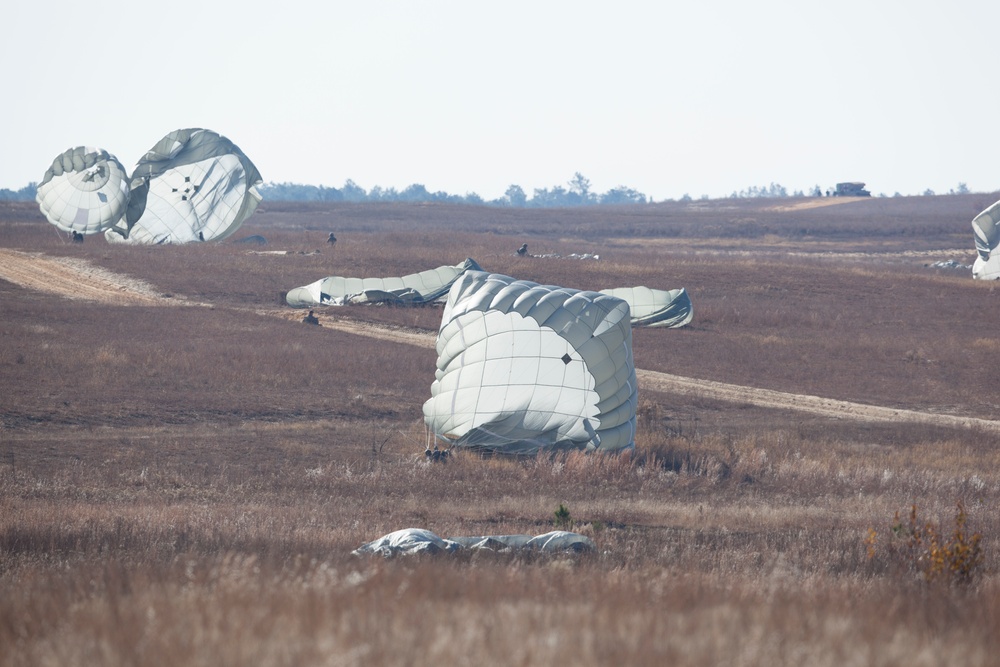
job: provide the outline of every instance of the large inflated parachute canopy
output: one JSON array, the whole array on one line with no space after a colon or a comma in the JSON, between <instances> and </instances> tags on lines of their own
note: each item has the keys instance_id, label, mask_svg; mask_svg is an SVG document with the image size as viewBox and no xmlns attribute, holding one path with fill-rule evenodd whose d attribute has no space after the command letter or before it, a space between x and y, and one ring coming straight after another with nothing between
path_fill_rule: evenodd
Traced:
<instances>
[{"instance_id":1,"label":"large inflated parachute canopy","mask_svg":"<svg viewBox=\"0 0 1000 667\"><path fill-rule=\"evenodd\" d=\"M633 326L680 328L690 323L693 317L693 310L690 298L686 289L660 290L642 286L601 290L602 294L608 294L622 299L629 303L631 315L631 322Z\"/></svg>"},{"instance_id":2,"label":"large inflated parachute canopy","mask_svg":"<svg viewBox=\"0 0 1000 667\"><path fill-rule=\"evenodd\" d=\"M131 176L131 195L124 222L105 233L108 240L142 244L183 243L224 239L236 231L254 212L261 198L256 186L263 182L260 173L243 152L227 138L209 130L194 128L174 131L159 141L138 163Z\"/></svg>"},{"instance_id":3,"label":"large inflated parachute canopy","mask_svg":"<svg viewBox=\"0 0 1000 667\"><path fill-rule=\"evenodd\" d=\"M619 298L597 292L542 285L496 274L469 270L450 289L437 339L437 367L430 398L423 405L425 424L436 436L452 446L487 450L507 454L534 454L541 450L570 449L616 451L634 446L637 388L631 348L632 338L628 304Z\"/></svg>"},{"instance_id":4,"label":"large inflated parachute canopy","mask_svg":"<svg viewBox=\"0 0 1000 667\"><path fill-rule=\"evenodd\" d=\"M67 150L56 158L37 187L36 199L43 214L53 224L63 231L80 233L86 235L103 232L119 221L125 213L129 198L129 181L124 168L115 156L100 148L88 147L75 147Z\"/></svg>"},{"instance_id":5,"label":"large inflated parachute canopy","mask_svg":"<svg viewBox=\"0 0 1000 667\"><path fill-rule=\"evenodd\" d=\"M415 305L432 302L445 296L454 282L467 271L481 271L479 265L470 257L463 262L453 266L444 266L414 274L398 277L374 278L349 278L334 276L322 279L308 285L290 290L286 296L286 302L293 307L306 307L371 303L386 303Z\"/></svg>"},{"instance_id":6,"label":"large inflated parachute canopy","mask_svg":"<svg viewBox=\"0 0 1000 667\"><path fill-rule=\"evenodd\" d=\"M997 251L997 247L1000 243L1000 200L976 216L972 222L976 247L978 254L973 266L973 277L979 279L1000 279L1000 255Z\"/></svg>"}]
</instances>

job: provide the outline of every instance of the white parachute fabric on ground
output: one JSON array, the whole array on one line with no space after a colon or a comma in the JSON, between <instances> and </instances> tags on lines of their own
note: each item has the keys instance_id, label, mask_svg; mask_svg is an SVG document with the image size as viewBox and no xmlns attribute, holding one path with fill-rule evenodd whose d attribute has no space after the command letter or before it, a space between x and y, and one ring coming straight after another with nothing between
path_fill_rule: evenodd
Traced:
<instances>
[{"instance_id":1,"label":"white parachute fabric on ground","mask_svg":"<svg viewBox=\"0 0 1000 667\"><path fill-rule=\"evenodd\" d=\"M629 303L631 315L631 322L633 326L680 328L691 322L693 318L693 310L690 298L685 288L669 290L661 290L640 286L635 287L617 288L601 290L602 294L608 294L622 299Z\"/></svg>"},{"instance_id":2,"label":"white parachute fabric on ground","mask_svg":"<svg viewBox=\"0 0 1000 667\"><path fill-rule=\"evenodd\" d=\"M439 438L454 446L511 454L533 454L541 450L573 449L615 451L634 447L637 388L631 348L632 338L628 304L619 298L596 292L541 285L497 274L468 271L450 289L437 339L437 368L429 399L423 405L425 424Z\"/></svg>"},{"instance_id":3,"label":"white parachute fabric on ground","mask_svg":"<svg viewBox=\"0 0 1000 667\"><path fill-rule=\"evenodd\" d=\"M121 220L125 213L129 198L129 181L123 166L114 155L102 149L93 147L75 147L57 156L37 187L36 198L42 212L49 221L63 231L80 233L86 235L103 232Z\"/></svg>"},{"instance_id":4,"label":"white parachute fabric on ground","mask_svg":"<svg viewBox=\"0 0 1000 667\"><path fill-rule=\"evenodd\" d=\"M162 139L140 160L131 176L131 195L124 224L119 224L105 233L107 240L141 244L173 244L224 239L239 229L243 222L253 214L262 198L256 187L263 182L258 170L240 149L227 138L209 130L194 128L173 131Z\"/></svg>"},{"instance_id":5,"label":"white parachute fabric on ground","mask_svg":"<svg viewBox=\"0 0 1000 667\"><path fill-rule=\"evenodd\" d=\"M389 303L414 305L436 301L446 295L454 282L466 271L481 271L479 265L470 257L463 262L453 266L444 266L414 274L398 277L376 278L348 278L336 276L325 278L305 286L292 289L286 295L286 303L290 306L300 308L333 305L349 305L367 303Z\"/></svg>"},{"instance_id":6,"label":"white parachute fabric on ground","mask_svg":"<svg viewBox=\"0 0 1000 667\"><path fill-rule=\"evenodd\" d=\"M976 248L978 255L973 266L973 276L977 279L991 280L1000 279L1000 253L995 252L1000 241L1000 200L977 215L972 222Z\"/></svg>"},{"instance_id":7,"label":"white parachute fabric on ground","mask_svg":"<svg viewBox=\"0 0 1000 667\"><path fill-rule=\"evenodd\" d=\"M408 555L423 553L436 553L453 551L459 548L459 544L440 538L429 530L416 528L409 528L396 531L364 545L352 552L357 555L372 554L385 556Z\"/></svg>"},{"instance_id":8,"label":"white parachute fabric on ground","mask_svg":"<svg viewBox=\"0 0 1000 667\"><path fill-rule=\"evenodd\" d=\"M594 550L595 545L588 537L568 531L554 531L534 537L524 547L549 553L572 551L577 552Z\"/></svg>"},{"instance_id":9,"label":"white parachute fabric on ground","mask_svg":"<svg viewBox=\"0 0 1000 667\"><path fill-rule=\"evenodd\" d=\"M501 552L509 552L521 550L546 553L587 552L594 551L597 547L590 538L582 534L566 531L554 531L537 536L525 535L505 535L441 538L429 530L417 528L410 528L393 532L364 545L351 552L355 555L380 555L386 557L401 555L451 553L462 549L485 550Z\"/></svg>"}]
</instances>

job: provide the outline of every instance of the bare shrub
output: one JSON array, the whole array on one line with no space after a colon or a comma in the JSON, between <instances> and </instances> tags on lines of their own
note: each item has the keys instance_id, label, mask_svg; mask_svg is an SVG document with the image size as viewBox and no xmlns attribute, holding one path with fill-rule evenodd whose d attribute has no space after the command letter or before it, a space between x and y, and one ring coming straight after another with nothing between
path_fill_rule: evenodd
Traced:
<instances>
[{"instance_id":1,"label":"bare shrub","mask_svg":"<svg viewBox=\"0 0 1000 667\"><path fill-rule=\"evenodd\" d=\"M875 528L870 528L865 541L869 560L889 560L888 566L898 570L919 573L927 583L940 581L961 586L969 586L980 576L985 559L981 543L984 536L979 532L971 532L967 526L968 516L964 503L958 501L954 521L954 530L948 535L933 523L919 518L916 504L912 505L907 522L901 521L898 510L883 545L879 545L879 534Z\"/></svg>"}]
</instances>

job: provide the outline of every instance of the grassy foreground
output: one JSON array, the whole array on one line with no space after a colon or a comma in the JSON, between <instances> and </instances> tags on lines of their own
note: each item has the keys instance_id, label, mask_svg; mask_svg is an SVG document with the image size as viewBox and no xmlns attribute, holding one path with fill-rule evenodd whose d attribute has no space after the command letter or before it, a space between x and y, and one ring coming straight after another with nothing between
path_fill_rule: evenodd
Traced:
<instances>
[{"instance_id":1,"label":"grassy foreground","mask_svg":"<svg viewBox=\"0 0 1000 667\"><path fill-rule=\"evenodd\" d=\"M458 455L443 466L425 462L421 411L435 367L433 349L355 336L281 315L280 292L327 275L398 275L472 257L491 270L572 287L688 287L697 316L690 330L635 332L635 364L652 370L880 405L995 418L993 287L923 266L937 254L972 261L967 223L980 203L956 197L944 209L910 224L924 231L920 257L877 230L920 209L917 202L872 201L867 216L845 205L809 212L655 209L599 221L597 212L520 212L473 224L478 209L411 207L263 210L247 228L287 254L257 255L232 243L185 248L116 248L92 238L80 247L63 244L31 208L5 208L0 217L0 247L77 258L204 306L119 306L0 286L0 665L427 665L431 664L992 665L1000 654L1000 439L995 433L820 417L642 390L636 452L630 456L511 460ZM353 548L398 528L425 527L442 536L547 532L563 506L565 525L593 537L598 552L571 556L484 553L388 560L352 557ZM320 318L350 319L427 332L436 330L439 308L321 311ZM522 260L512 254L523 238L537 251L602 253L598 262ZM327 230L337 230L337 248L322 247Z\"/></svg>"}]
</instances>

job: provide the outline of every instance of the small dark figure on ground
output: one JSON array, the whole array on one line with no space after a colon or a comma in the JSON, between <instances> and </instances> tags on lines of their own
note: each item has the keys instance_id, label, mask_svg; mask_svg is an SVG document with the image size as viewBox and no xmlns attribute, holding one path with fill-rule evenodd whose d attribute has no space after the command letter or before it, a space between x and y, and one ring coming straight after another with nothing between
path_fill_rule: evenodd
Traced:
<instances>
[{"instance_id":1,"label":"small dark figure on ground","mask_svg":"<svg viewBox=\"0 0 1000 667\"><path fill-rule=\"evenodd\" d=\"M527 255L527 243L524 243L517 251L518 256L523 256Z\"/></svg>"},{"instance_id":2,"label":"small dark figure on ground","mask_svg":"<svg viewBox=\"0 0 1000 667\"><path fill-rule=\"evenodd\" d=\"M450 454L450 450L440 450L436 444L434 449L427 448L424 453L427 460L431 462L446 462Z\"/></svg>"},{"instance_id":3,"label":"small dark figure on ground","mask_svg":"<svg viewBox=\"0 0 1000 667\"><path fill-rule=\"evenodd\" d=\"M84 235L81 233L74 230L72 232L72 243L84 243Z\"/></svg>"},{"instance_id":4,"label":"small dark figure on ground","mask_svg":"<svg viewBox=\"0 0 1000 667\"><path fill-rule=\"evenodd\" d=\"M335 244L337 241L335 234L332 232L330 232L327 241L328 244Z\"/></svg>"},{"instance_id":5,"label":"small dark figure on ground","mask_svg":"<svg viewBox=\"0 0 1000 667\"><path fill-rule=\"evenodd\" d=\"M314 311L310 310L308 314L302 319L303 323L315 325L319 324L318 318L314 316Z\"/></svg>"}]
</instances>

